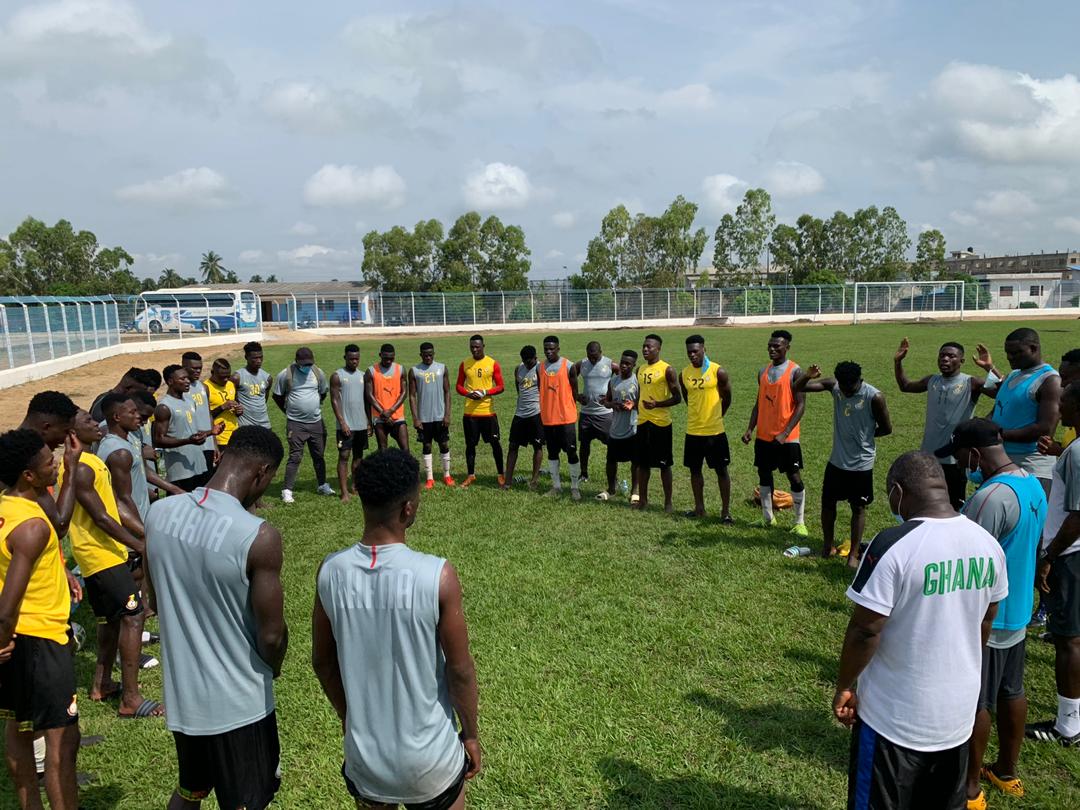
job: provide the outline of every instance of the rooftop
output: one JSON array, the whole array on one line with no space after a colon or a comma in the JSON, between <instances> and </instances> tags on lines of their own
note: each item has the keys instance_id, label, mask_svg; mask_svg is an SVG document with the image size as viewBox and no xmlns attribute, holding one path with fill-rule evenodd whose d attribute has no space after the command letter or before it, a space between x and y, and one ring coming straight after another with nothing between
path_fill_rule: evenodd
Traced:
<instances>
[{"instance_id":1,"label":"rooftop","mask_svg":"<svg viewBox=\"0 0 1080 810\"><path fill-rule=\"evenodd\" d=\"M287 297L291 295L297 295L363 293L369 291L371 287L359 281L303 281L293 282L219 284L203 284L189 285L175 289L190 291L248 289L261 297Z\"/></svg>"}]
</instances>

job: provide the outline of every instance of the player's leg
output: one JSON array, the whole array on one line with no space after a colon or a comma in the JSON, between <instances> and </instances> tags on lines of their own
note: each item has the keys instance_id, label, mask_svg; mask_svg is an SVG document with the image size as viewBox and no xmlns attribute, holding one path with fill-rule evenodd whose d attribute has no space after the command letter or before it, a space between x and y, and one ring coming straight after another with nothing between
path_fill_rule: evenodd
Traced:
<instances>
[{"instance_id":1,"label":"player's leg","mask_svg":"<svg viewBox=\"0 0 1080 810\"><path fill-rule=\"evenodd\" d=\"M46 749L45 760L45 786L50 805L53 810L78 810L78 789L76 773L76 761L81 737L78 722L61 727L47 729L44 733ZM31 770L36 783L36 768L32 760L32 734L30 734Z\"/></svg>"},{"instance_id":2,"label":"player's leg","mask_svg":"<svg viewBox=\"0 0 1080 810\"><path fill-rule=\"evenodd\" d=\"M327 433L325 423L321 420L317 423L309 426L309 434L308 445L317 481L318 493L326 495L333 495L334 493L327 480L325 456Z\"/></svg>"},{"instance_id":3,"label":"player's leg","mask_svg":"<svg viewBox=\"0 0 1080 810\"><path fill-rule=\"evenodd\" d=\"M396 442L401 450L407 453L410 452L409 449L407 423L403 421L393 423L393 429Z\"/></svg>"},{"instance_id":4,"label":"player's leg","mask_svg":"<svg viewBox=\"0 0 1080 810\"><path fill-rule=\"evenodd\" d=\"M618 462L615 458L610 446L609 448L606 460L606 480L607 486L606 491L609 496L613 496L617 491L617 484Z\"/></svg>"},{"instance_id":5,"label":"player's leg","mask_svg":"<svg viewBox=\"0 0 1080 810\"><path fill-rule=\"evenodd\" d=\"M638 464L636 475L639 500L635 506L639 509L646 510L648 503L648 491L651 474L651 462L652 446L651 436L652 426L650 422L638 426L636 447Z\"/></svg>"},{"instance_id":6,"label":"player's leg","mask_svg":"<svg viewBox=\"0 0 1080 810\"><path fill-rule=\"evenodd\" d=\"M418 440L421 445L422 457L425 475L426 486L429 490L434 487L433 441L433 436L429 429L429 425L425 424L418 433Z\"/></svg>"},{"instance_id":7,"label":"player's leg","mask_svg":"<svg viewBox=\"0 0 1080 810\"><path fill-rule=\"evenodd\" d=\"M504 455L501 443L501 433L497 415L493 415L486 418L485 423L486 432L485 439L491 448L498 478L502 479L499 484L505 483L504 464Z\"/></svg>"},{"instance_id":8,"label":"player's leg","mask_svg":"<svg viewBox=\"0 0 1080 810\"><path fill-rule=\"evenodd\" d=\"M730 512L731 482L727 464L718 465L716 471L719 493L720 491L722 506L721 515L721 521L725 523L733 522Z\"/></svg>"},{"instance_id":9,"label":"player's leg","mask_svg":"<svg viewBox=\"0 0 1080 810\"><path fill-rule=\"evenodd\" d=\"M775 520L772 496L774 487L773 471L776 467L775 460L775 447L773 443L755 439L754 448L754 465L758 473L759 491L762 513L762 523L767 526L775 524Z\"/></svg>"},{"instance_id":10,"label":"player's leg","mask_svg":"<svg viewBox=\"0 0 1080 810\"><path fill-rule=\"evenodd\" d=\"M861 544L865 529L866 517L866 505L861 498L852 498L849 502L851 508L850 529L850 549L847 560L847 566L857 569L861 556Z\"/></svg>"},{"instance_id":11,"label":"player's leg","mask_svg":"<svg viewBox=\"0 0 1080 810\"><path fill-rule=\"evenodd\" d=\"M695 467L690 467L690 477L691 485L694 501L694 508L687 516L705 517L704 490L704 479L702 466L699 462Z\"/></svg>"},{"instance_id":12,"label":"player's leg","mask_svg":"<svg viewBox=\"0 0 1080 810\"><path fill-rule=\"evenodd\" d=\"M122 616L119 621L118 647L120 659L122 694L119 712L122 717L127 713L135 714L143 704L144 698L139 689L139 679L142 636L144 621L141 605L137 614ZM164 707L159 707L152 716L164 715Z\"/></svg>"},{"instance_id":13,"label":"player's leg","mask_svg":"<svg viewBox=\"0 0 1080 810\"><path fill-rule=\"evenodd\" d=\"M475 424L478 420L474 417L462 416L463 433L465 438L466 446L465 454L467 469L467 476L465 485L467 486L471 479L475 480L475 470L476 450L480 437L479 425Z\"/></svg>"},{"instance_id":14,"label":"player's leg","mask_svg":"<svg viewBox=\"0 0 1080 810\"><path fill-rule=\"evenodd\" d=\"M97 625L97 646L98 650L94 673L89 691L89 698L93 701L100 701L116 695L120 686L113 680L112 671L116 660L119 642L120 626L119 619L110 622L99 621Z\"/></svg>"},{"instance_id":15,"label":"player's leg","mask_svg":"<svg viewBox=\"0 0 1080 810\"><path fill-rule=\"evenodd\" d=\"M339 429L336 434L338 455L336 468L339 487L340 498L342 502L347 502L350 497L350 491L348 485L348 479L352 454L352 445L356 434L354 433L347 437Z\"/></svg>"},{"instance_id":16,"label":"player's leg","mask_svg":"<svg viewBox=\"0 0 1080 810\"><path fill-rule=\"evenodd\" d=\"M564 425L564 441L566 448L570 478L572 499L580 500L581 463L577 445L576 431L574 424Z\"/></svg>"},{"instance_id":17,"label":"player's leg","mask_svg":"<svg viewBox=\"0 0 1080 810\"><path fill-rule=\"evenodd\" d=\"M690 475L691 487L694 500L694 509L685 513L687 517L705 517L703 465L705 461L705 437L686 434L684 439L683 466L687 468Z\"/></svg>"},{"instance_id":18,"label":"player's leg","mask_svg":"<svg viewBox=\"0 0 1080 810\"><path fill-rule=\"evenodd\" d=\"M6 759L18 802L20 808L29 808L36 810L42 808L34 750L34 731L19 732L18 722L12 718L6 722L5 745Z\"/></svg>"},{"instance_id":19,"label":"player's leg","mask_svg":"<svg viewBox=\"0 0 1080 810\"><path fill-rule=\"evenodd\" d=\"M795 525L791 531L795 534L802 537L808 536L805 524L805 486L802 479L801 472L802 463L801 446L797 443L787 443L780 448L784 454L784 462L787 468L785 472L788 478L791 490L795 515Z\"/></svg>"},{"instance_id":20,"label":"player's leg","mask_svg":"<svg viewBox=\"0 0 1080 810\"><path fill-rule=\"evenodd\" d=\"M444 484L448 486L455 486L455 482L451 474L451 459L449 427L440 423L436 423L436 437L440 452L442 467Z\"/></svg>"},{"instance_id":21,"label":"player's leg","mask_svg":"<svg viewBox=\"0 0 1080 810\"><path fill-rule=\"evenodd\" d=\"M383 451L387 449L388 438L385 425L381 420L374 422L374 435L376 439L377 447L378 451Z\"/></svg>"},{"instance_id":22,"label":"player's leg","mask_svg":"<svg viewBox=\"0 0 1080 810\"><path fill-rule=\"evenodd\" d=\"M303 436L299 429L301 424L291 420L287 420L287 441L289 453L283 485L283 499L291 503L292 494L303 454L304 443Z\"/></svg>"},{"instance_id":23,"label":"player's leg","mask_svg":"<svg viewBox=\"0 0 1080 810\"><path fill-rule=\"evenodd\" d=\"M178 775L177 786L167 806L167 810L198 810L203 799L207 798L214 788L214 777L210 749L215 737L190 736L177 732L173 732L175 748L177 753Z\"/></svg>"}]
</instances>

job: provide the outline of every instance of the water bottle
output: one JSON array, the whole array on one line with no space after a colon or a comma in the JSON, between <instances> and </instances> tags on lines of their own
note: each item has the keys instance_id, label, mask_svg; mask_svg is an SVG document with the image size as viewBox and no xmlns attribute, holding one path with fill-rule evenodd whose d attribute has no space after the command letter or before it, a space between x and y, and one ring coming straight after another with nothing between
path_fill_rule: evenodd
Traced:
<instances>
[{"instance_id":1,"label":"water bottle","mask_svg":"<svg viewBox=\"0 0 1080 810\"><path fill-rule=\"evenodd\" d=\"M792 546L783 551L783 556L791 558L800 557L806 557L811 556L812 552L811 548L807 547Z\"/></svg>"},{"instance_id":2,"label":"water bottle","mask_svg":"<svg viewBox=\"0 0 1080 810\"><path fill-rule=\"evenodd\" d=\"M628 495L630 491L630 485L628 480L622 479L619 485L619 493L624 496Z\"/></svg>"}]
</instances>

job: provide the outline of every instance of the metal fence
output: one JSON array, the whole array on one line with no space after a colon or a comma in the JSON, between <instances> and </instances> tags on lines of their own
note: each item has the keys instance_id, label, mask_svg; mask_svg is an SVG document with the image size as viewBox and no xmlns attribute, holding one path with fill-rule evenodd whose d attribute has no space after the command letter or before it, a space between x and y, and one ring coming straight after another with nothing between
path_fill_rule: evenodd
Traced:
<instances>
[{"instance_id":1,"label":"metal fence","mask_svg":"<svg viewBox=\"0 0 1080 810\"><path fill-rule=\"evenodd\" d=\"M3 333L4 350L0 358L0 367L8 369L67 356L80 352L114 345L120 342L120 317L117 301L110 297L0 297L0 324Z\"/></svg>"},{"instance_id":2,"label":"metal fence","mask_svg":"<svg viewBox=\"0 0 1080 810\"><path fill-rule=\"evenodd\" d=\"M233 332L239 335L262 331L262 304L259 297L247 292L242 302L239 294L230 291L201 293L178 290L174 295L158 293L146 293L135 296L119 297L115 299L120 332L124 341L141 340L150 341L184 339L196 336ZM247 318L240 318L240 310L243 303L250 311Z\"/></svg>"}]
</instances>

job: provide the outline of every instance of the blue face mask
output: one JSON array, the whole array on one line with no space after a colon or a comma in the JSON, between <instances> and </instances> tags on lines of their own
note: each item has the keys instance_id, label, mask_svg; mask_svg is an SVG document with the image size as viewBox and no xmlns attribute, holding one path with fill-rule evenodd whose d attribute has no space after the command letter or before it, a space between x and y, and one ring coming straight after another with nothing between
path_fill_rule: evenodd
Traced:
<instances>
[{"instance_id":1,"label":"blue face mask","mask_svg":"<svg viewBox=\"0 0 1080 810\"><path fill-rule=\"evenodd\" d=\"M297 367L300 372L305 375L311 372L313 365L298 365Z\"/></svg>"},{"instance_id":2,"label":"blue face mask","mask_svg":"<svg viewBox=\"0 0 1080 810\"><path fill-rule=\"evenodd\" d=\"M973 471L971 470L967 470L967 479L976 486L981 486L984 482L984 475L981 469L978 468Z\"/></svg>"}]
</instances>

